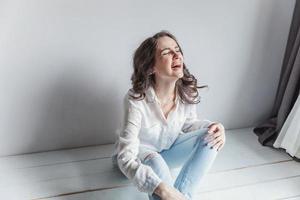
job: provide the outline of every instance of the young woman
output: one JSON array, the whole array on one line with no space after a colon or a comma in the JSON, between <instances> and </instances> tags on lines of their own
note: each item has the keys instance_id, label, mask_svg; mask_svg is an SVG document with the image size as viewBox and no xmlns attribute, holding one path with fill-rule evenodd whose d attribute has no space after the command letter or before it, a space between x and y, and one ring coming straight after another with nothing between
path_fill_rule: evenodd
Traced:
<instances>
[{"instance_id":1,"label":"young woman","mask_svg":"<svg viewBox=\"0 0 300 200\"><path fill-rule=\"evenodd\" d=\"M124 109L125 113L122 128L117 139L113 156L113 162L123 173L129 179L136 185L139 191L148 193L149 199L175 200L192 199L193 194L200 181L210 168L218 152L225 145L225 130L221 123L204 120L199 120L197 116L196 105L200 101L197 89L197 80L188 70L184 63L182 50L174 36L166 31L162 31L142 42L135 52L133 60L134 71L131 78L132 87L124 97ZM181 171L174 182L169 169L175 167L181 167Z\"/></svg>"}]
</instances>

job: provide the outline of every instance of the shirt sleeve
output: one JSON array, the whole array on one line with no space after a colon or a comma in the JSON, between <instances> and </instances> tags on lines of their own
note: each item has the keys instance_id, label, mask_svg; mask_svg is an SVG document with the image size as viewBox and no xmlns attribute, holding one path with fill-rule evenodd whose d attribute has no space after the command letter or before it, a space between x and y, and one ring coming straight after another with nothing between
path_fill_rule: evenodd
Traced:
<instances>
[{"instance_id":1,"label":"shirt sleeve","mask_svg":"<svg viewBox=\"0 0 300 200\"><path fill-rule=\"evenodd\" d=\"M128 92L124 99L124 111L125 111L123 128L119 136L119 144L117 148L117 163L119 167L122 172L128 179L133 181L133 184L137 187L139 191L148 193L152 195L154 191L161 181L162 181L152 169L149 165L144 165L138 157L139 149L139 144L140 142L138 136L140 130L141 122L142 118L141 111L138 106L136 101L131 99L130 99Z\"/></svg>"},{"instance_id":2,"label":"shirt sleeve","mask_svg":"<svg viewBox=\"0 0 300 200\"><path fill-rule=\"evenodd\" d=\"M197 113L197 109L196 105L198 104L190 104L188 110L188 114L186 119L183 125L182 130L184 133L188 132L203 128L208 128L211 124L216 123L207 119L199 119Z\"/></svg>"}]
</instances>

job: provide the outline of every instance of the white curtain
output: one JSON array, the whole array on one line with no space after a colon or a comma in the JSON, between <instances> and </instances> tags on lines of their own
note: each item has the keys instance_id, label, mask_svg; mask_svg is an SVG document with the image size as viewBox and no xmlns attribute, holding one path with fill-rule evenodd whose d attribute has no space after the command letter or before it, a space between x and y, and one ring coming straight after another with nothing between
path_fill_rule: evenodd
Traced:
<instances>
[{"instance_id":1,"label":"white curtain","mask_svg":"<svg viewBox=\"0 0 300 200\"><path fill-rule=\"evenodd\" d=\"M298 97L293 107L284 124L276 140L273 145L276 148L281 148L285 149L287 153L288 153L293 157L300 158L300 95L298 95Z\"/></svg>"}]
</instances>

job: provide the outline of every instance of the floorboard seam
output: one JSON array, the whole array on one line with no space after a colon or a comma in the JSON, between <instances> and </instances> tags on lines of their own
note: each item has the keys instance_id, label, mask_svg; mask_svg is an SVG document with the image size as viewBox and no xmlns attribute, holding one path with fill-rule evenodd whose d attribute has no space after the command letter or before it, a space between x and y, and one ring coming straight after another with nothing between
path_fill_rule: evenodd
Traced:
<instances>
[{"instance_id":1,"label":"floorboard seam","mask_svg":"<svg viewBox=\"0 0 300 200\"><path fill-rule=\"evenodd\" d=\"M235 168L226 170L218 171L210 173L208 174L215 174L225 172L238 170L243 169L255 167L264 166L276 164L285 162L289 162L293 161L292 159L288 159L288 160L277 161L268 163L259 164L255 165L251 165L244 167Z\"/></svg>"},{"instance_id":2,"label":"floorboard seam","mask_svg":"<svg viewBox=\"0 0 300 200\"><path fill-rule=\"evenodd\" d=\"M275 199L278 200L285 200L292 199L296 197L300 197L300 193L299 195L293 196L283 198Z\"/></svg>"},{"instance_id":3,"label":"floorboard seam","mask_svg":"<svg viewBox=\"0 0 300 200\"><path fill-rule=\"evenodd\" d=\"M206 191L198 192L198 194L208 193L213 192L225 190L236 188L240 188L245 186L249 186L263 183L274 182L280 180L291 179L295 178L300 177L300 175L295 175L297 176L292 176L281 178L269 180L256 182L255 183L251 183L247 184L234 186L230 187L223 188L211 190Z\"/></svg>"},{"instance_id":4,"label":"floorboard seam","mask_svg":"<svg viewBox=\"0 0 300 200\"><path fill-rule=\"evenodd\" d=\"M30 199L33 200L43 200L51 198L60 197L71 195L78 194L86 193L91 192L100 191L110 189L120 188L124 187L128 187L128 185L119 185L121 186L116 186L103 188L99 188L86 190L76 192L66 193L61 194L57 195L50 196L38 198Z\"/></svg>"},{"instance_id":5,"label":"floorboard seam","mask_svg":"<svg viewBox=\"0 0 300 200\"><path fill-rule=\"evenodd\" d=\"M39 165L35 166L31 166L18 168L14 168L13 170L26 169L35 168L47 166L60 165L62 164L73 163L79 162L86 161L98 160L111 158L110 156L108 157L102 157L90 159L78 160L64 162L60 162L48 164Z\"/></svg>"}]
</instances>

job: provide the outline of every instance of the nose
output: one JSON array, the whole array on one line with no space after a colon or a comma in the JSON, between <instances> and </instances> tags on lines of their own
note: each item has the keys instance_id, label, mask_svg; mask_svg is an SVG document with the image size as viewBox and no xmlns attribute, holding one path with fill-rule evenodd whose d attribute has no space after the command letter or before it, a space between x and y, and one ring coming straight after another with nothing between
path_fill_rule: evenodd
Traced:
<instances>
[{"instance_id":1,"label":"nose","mask_svg":"<svg viewBox=\"0 0 300 200\"><path fill-rule=\"evenodd\" d=\"M173 52L173 58L179 58L180 52L174 51Z\"/></svg>"}]
</instances>

